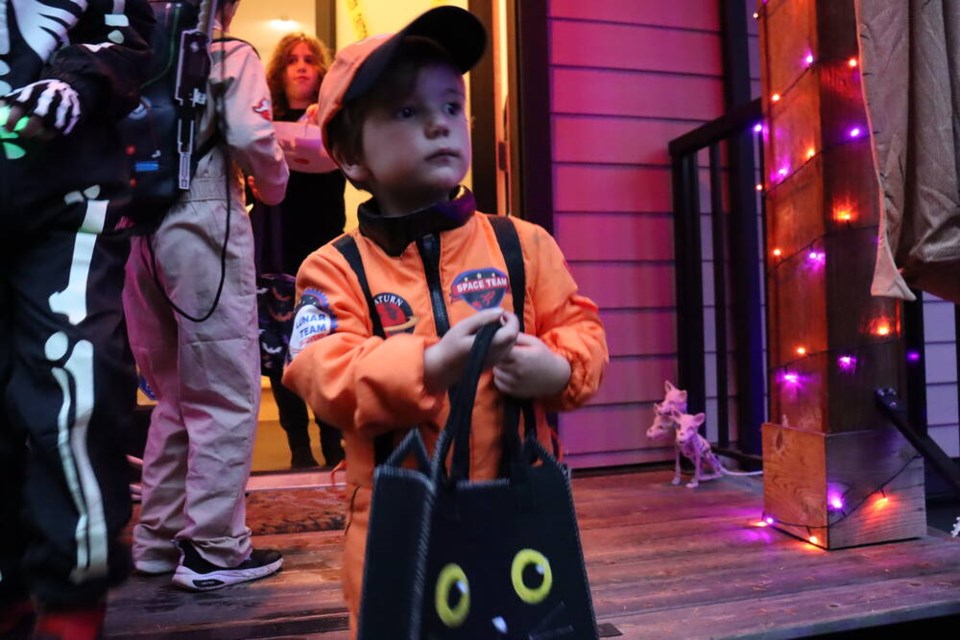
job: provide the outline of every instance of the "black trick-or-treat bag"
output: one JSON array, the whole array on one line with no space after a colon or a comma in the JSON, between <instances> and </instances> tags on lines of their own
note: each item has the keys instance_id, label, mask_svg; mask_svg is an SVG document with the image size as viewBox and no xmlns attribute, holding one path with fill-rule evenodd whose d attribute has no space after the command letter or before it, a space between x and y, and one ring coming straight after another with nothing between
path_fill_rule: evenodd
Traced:
<instances>
[{"instance_id":1,"label":"black trick-or-treat bag","mask_svg":"<svg viewBox=\"0 0 960 640\"><path fill-rule=\"evenodd\" d=\"M568 474L558 461L537 442L532 421L522 441L518 431L520 404L507 399L503 470L498 480L478 482L469 481L469 446L472 410L483 362L498 324L490 324L477 334L469 363L453 399L451 413L431 461L416 428L410 432L385 463L376 468L368 534L359 625L359 640L488 640L498 638L549 638L559 640L588 640L598 638ZM420 468L402 467L403 461L413 454ZM445 463L452 448L449 469Z\"/></svg>"},{"instance_id":2,"label":"black trick-or-treat bag","mask_svg":"<svg viewBox=\"0 0 960 640\"><path fill-rule=\"evenodd\" d=\"M296 294L294 276L280 273L270 273L257 275L257 300L260 354L262 375L271 376L281 373L289 346L289 340L292 332Z\"/></svg>"}]
</instances>

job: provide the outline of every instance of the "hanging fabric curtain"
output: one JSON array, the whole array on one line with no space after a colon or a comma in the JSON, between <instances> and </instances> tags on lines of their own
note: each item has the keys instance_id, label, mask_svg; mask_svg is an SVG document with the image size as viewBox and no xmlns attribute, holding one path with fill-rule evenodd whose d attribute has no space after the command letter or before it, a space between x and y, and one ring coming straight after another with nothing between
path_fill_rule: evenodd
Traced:
<instances>
[{"instance_id":1,"label":"hanging fabric curtain","mask_svg":"<svg viewBox=\"0 0 960 640\"><path fill-rule=\"evenodd\" d=\"M879 183L881 207L877 258L871 290L871 295L915 300L911 288L928 292L955 303L960 303L960 186L958 180L960 149L960 2L949 0L856 0L856 7L864 99L872 133L873 154Z\"/></svg>"}]
</instances>

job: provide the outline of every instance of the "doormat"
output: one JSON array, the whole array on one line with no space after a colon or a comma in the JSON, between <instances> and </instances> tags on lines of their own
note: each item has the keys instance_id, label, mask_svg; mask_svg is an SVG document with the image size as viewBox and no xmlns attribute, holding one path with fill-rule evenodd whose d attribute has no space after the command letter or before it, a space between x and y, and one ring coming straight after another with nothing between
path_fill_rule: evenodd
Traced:
<instances>
[{"instance_id":1,"label":"doormat","mask_svg":"<svg viewBox=\"0 0 960 640\"><path fill-rule=\"evenodd\" d=\"M280 534L343 530L345 526L347 507L344 487L331 487L276 489L248 492L246 499L247 525L254 535ZM140 504L137 500L133 506L133 512L128 530L139 520Z\"/></svg>"},{"instance_id":2,"label":"doormat","mask_svg":"<svg viewBox=\"0 0 960 640\"><path fill-rule=\"evenodd\" d=\"M298 533L316 531L341 530L345 527L347 504L344 487L320 487L312 488L281 489L251 492L247 494L247 524L255 535Z\"/></svg>"}]
</instances>

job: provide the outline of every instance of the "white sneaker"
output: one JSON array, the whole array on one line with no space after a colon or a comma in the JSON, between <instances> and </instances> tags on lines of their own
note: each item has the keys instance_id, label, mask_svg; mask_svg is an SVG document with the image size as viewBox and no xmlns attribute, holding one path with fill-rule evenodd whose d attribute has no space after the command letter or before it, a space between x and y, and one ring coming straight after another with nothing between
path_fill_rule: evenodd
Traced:
<instances>
[{"instance_id":1,"label":"white sneaker","mask_svg":"<svg viewBox=\"0 0 960 640\"><path fill-rule=\"evenodd\" d=\"M271 549L253 550L249 558L233 568L226 568L215 565L201 557L189 540L182 540L178 542L181 552L181 560L172 577L173 584L190 591L208 591L265 577L279 571L284 560L279 552Z\"/></svg>"}]
</instances>

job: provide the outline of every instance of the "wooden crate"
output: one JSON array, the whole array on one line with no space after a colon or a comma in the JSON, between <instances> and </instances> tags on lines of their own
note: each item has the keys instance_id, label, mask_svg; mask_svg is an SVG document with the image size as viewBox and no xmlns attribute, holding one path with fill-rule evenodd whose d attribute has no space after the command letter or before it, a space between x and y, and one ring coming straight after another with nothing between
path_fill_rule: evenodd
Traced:
<instances>
[{"instance_id":1,"label":"wooden crate","mask_svg":"<svg viewBox=\"0 0 960 640\"><path fill-rule=\"evenodd\" d=\"M835 549L914 538L927 535L923 459L897 430L891 427L836 433L826 433L769 423L762 426L764 473L764 515L773 519L773 527L827 549ZM836 496L842 499L842 509L830 504Z\"/></svg>"}]
</instances>

